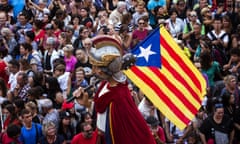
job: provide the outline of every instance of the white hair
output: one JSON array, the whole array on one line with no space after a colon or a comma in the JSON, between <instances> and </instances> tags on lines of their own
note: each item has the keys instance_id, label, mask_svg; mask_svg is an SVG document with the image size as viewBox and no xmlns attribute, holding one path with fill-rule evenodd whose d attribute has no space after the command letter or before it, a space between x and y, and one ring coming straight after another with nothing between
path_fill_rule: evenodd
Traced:
<instances>
[{"instance_id":1,"label":"white hair","mask_svg":"<svg viewBox=\"0 0 240 144\"><path fill-rule=\"evenodd\" d=\"M122 1L119 1L117 4L117 9L123 6L126 6L126 2Z\"/></svg>"}]
</instances>

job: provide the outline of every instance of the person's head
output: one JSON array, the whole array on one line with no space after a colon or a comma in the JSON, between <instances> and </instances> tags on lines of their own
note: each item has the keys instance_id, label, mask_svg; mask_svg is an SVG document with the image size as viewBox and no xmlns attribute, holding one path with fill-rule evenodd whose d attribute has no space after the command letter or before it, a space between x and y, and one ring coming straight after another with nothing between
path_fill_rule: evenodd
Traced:
<instances>
[{"instance_id":1,"label":"person's head","mask_svg":"<svg viewBox=\"0 0 240 144\"><path fill-rule=\"evenodd\" d=\"M23 58L19 60L20 68L21 71L25 71L31 69L31 67L28 61L26 60L28 59L23 59Z\"/></svg>"},{"instance_id":2,"label":"person's head","mask_svg":"<svg viewBox=\"0 0 240 144\"><path fill-rule=\"evenodd\" d=\"M103 79L108 80L113 79L116 81L121 82L125 81L126 77L122 74L121 70L122 64L122 51L120 42L116 39L110 36L98 36L93 39L93 43L94 47L91 48L89 52L89 60L93 67L92 70L94 74L101 79Z\"/></svg>"},{"instance_id":3,"label":"person's head","mask_svg":"<svg viewBox=\"0 0 240 144\"><path fill-rule=\"evenodd\" d=\"M1 34L4 38L8 39L14 36L13 32L8 28L5 28L5 27L1 29Z\"/></svg>"},{"instance_id":4,"label":"person's head","mask_svg":"<svg viewBox=\"0 0 240 144\"><path fill-rule=\"evenodd\" d=\"M19 21L21 25L25 25L28 21L28 17L26 12L21 12L18 16L18 21Z\"/></svg>"},{"instance_id":5,"label":"person's head","mask_svg":"<svg viewBox=\"0 0 240 144\"><path fill-rule=\"evenodd\" d=\"M85 50L83 49L78 49L75 51L75 55L77 59L77 60L82 61L84 61L87 56L87 54Z\"/></svg>"},{"instance_id":6,"label":"person's head","mask_svg":"<svg viewBox=\"0 0 240 144\"><path fill-rule=\"evenodd\" d=\"M89 8L85 7L82 7L80 10L80 16L83 18L85 18L89 16L89 12L88 14L89 10Z\"/></svg>"},{"instance_id":7,"label":"person's head","mask_svg":"<svg viewBox=\"0 0 240 144\"><path fill-rule=\"evenodd\" d=\"M200 60L201 68L204 70L206 70L210 68L211 66L212 61L212 57L210 53L211 52L205 51L201 53L200 56Z\"/></svg>"},{"instance_id":8,"label":"person's head","mask_svg":"<svg viewBox=\"0 0 240 144\"><path fill-rule=\"evenodd\" d=\"M205 51L210 52L211 50L209 43L203 40L200 41L201 53L203 53Z\"/></svg>"},{"instance_id":9,"label":"person's head","mask_svg":"<svg viewBox=\"0 0 240 144\"><path fill-rule=\"evenodd\" d=\"M193 25L194 33L197 34L201 34L201 30L202 26L200 23L196 23Z\"/></svg>"},{"instance_id":10,"label":"person's head","mask_svg":"<svg viewBox=\"0 0 240 144\"><path fill-rule=\"evenodd\" d=\"M38 99L42 96L43 90L40 86L38 86L30 88L27 92L28 94L28 100L31 101Z\"/></svg>"},{"instance_id":11,"label":"person's head","mask_svg":"<svg viewBox=\"0 0 240 144\"><path fill-rule=\"evenodd\" d=\"M128 29L129 31L128 26L127 24L122 24L119 31L120 36L121 34L124 35L128 34Z\"/></svg>"},{"instance_id":12,"label":"person's head","mask_svg":"<svg viewBox=\"0 0 240 144\"><path fill-rule=\"evenodd\" d=\"M145 25L145 21L142 17L138 19L138 28L140 29L144 29Z\"/></svg>"},{"instance_id":13,"label":"person's head","mask_svg":"<svg viewBox=\"0 0 240 144\"><path fill-rule=\"evenodd\" d=\"M137 0L137 4L136 8L139 13L140 13L144 12L145 6L145 2L142 0L138 1Z\"/></svg>"},{"instance_id":14,"label":"person's head","mask_svg":"<svg viewBox=\"0 0 240 144\"><path fill-rule=\"evenodd\" d=\"M60 20L64 20L65 16L65 11L61 10L63 9L58 9L55 14L56 18L56 19Z\"/></svg>"},{"instance_id":15,"label":"person's head","mask_svg":"<svg viewBox=\"0 0 240 144\"><path fill-rule=\"evenodd\" d=\"M49 23L50 21L50 15L46 13L43 15L43 20L41 21L45 24Z\"/></svg>"},{"instance_id":16,"label":"person's head","mask_svg":"<svg viewBox=\"0 0 240 144\"><path fill-rule=\"evenodd\" d=\"M108 16L108 14L106 10L104 9L100 10L99 9L98 16L98 17L100 21L101 22L105 22L107 20Z\"/></svg>"},{"instance_id":17,"label":"person's head","mask_svg":"<svg viewBox=\"0 0 240 144\"><path fill-rule=\"evenodd\" d=\"M230 54L232 62L239 62L240 58L240 49L238 48L233 48L230 50Z\"/></svg>"},{"instance_id":18,"label":"person's head","mask_svg":"<svg viewBox=\"0 0 240 144\"><path fill-rule=\"evenodd\" d=\"M83 46L87 52L88 51L89 51L92 46L92 40L89 38L84 39L82 42Z\"/></svg>"},{"instance_id":19,"label":"person's head","mask_svg":"<svg viewBox=\"0 0 240 144\"><path fill-rule=\"evenodd\" d=\"M44 26L46 34L50 35L51 34L53 33L54 29L52 24L51 23L47 23L49 24L46 24L45 28Z\"/></svg>"},{"instance_id":20,"label":"person's head","mask_svg":"<svg viewBox=\"0 0 240 144\"><path fill-rule=\"evenodd\" d=\"M81 82L83 80L85 76L85 72L83 67L79 67L75 69L75 74L76 80Z\"/></svg>"},{"instance_id":21,"label":"person's head","mask_svg":"<svg viewBox=\"0 0 240 144\"><path fill-rule=\"evenodd\" d=\"M66 69L66 66L62 64L56 64L54 67L54 76L58 77L62 75L62 73L63 75ZM51 84L50 82L49 84Z\"/></svg>"},{"instance_id":22,"label":"person's head","mask_svg":"<svg viewBox=\"0 0 240 144\"><path fill-rule=\"evenodd\" d=\"M39 0L38 4L40 8L43 8L41 9L46 8L47 4L47 1L45 0Z\"/></svg>"},{"instance_id":23,"label":"person's head","mask_svg":"<svg viewBox=\"0 0 240 144\"><path fill-rule=\"evenodd\" d=\"M57 104L61 104L65 101L64 100L63 94L61 90L57 90L59 91L56 91L54 100Z\"/></svg>"},{"instance_id":24,"label":"person's head","mask_svg":"<svg viewBox=\"0 0 240 144\"><path fill-rule=\"evenodd\" d=\"M56 91L60 89L61 89L59 84L57 78L53 77L46 77L45 81L46 87L48 91Z\"/></svg>"},{"instance_id":25,"label":"person's head","mask_svg":"<svg viewBox=\"0 0 240 144\"><path fill-rule=\"evenodd\" d=\"M48 37L46 41L46 46L44 47L48 50L53 50L56 46L57 41L56 38L52 37Z\"/></svg>"},{"instance_id":26,"label":"person's head","mask_svg":"<svg viewBox=\"0 0 240 144\"><path fill-rule=\"evenodd\" d=\"M28 77L26 73L24 72L19 72L17 76L17 84L21 85L19 86L22 87L28 83Z\"/></svg>"},{"instance_id":27,"label":"person's head","mask_svg":"<svg viewBox=\"0 0 240 144\"><path fill-rule=\"evenodd\" d=\"M92 115L88 112L87 112L85 113L84 113L82 117L83 117L83 121L81 121L92 125L93 123Z\"/></svg>"},{"instance_id":28,"label":"person's head","mask_svg":"<svg viewBox=\"0 0 240 144\"><path fill-rule=\"evenodd\" d=\"M228 75L224 77L224 83L226 87L231 89L235 89L237 85L237 78L233 75Z\"/></svg>"},{"instance_id":29,"label":"person's head","mask_svg":"<svg viewBox=\"0 0 240 144\"><path fill-rule=\"evenodd\" d=\"M151 131L153 131L157 132L158 128L159 122L154 116L150 116L148 117L147 117L146 121Z\"/></svg>"},{"instance_id":30,"label":"person's head","mask_svg":"<svg viewBox=\"0 0 240 144\"><path fill-rule=\"evenodd\" d=\"M173 10L172 8L169 12L169 15L171 19L171 20L175 21L177 17L177 10L173 8Z\"/></svg>"},{"instance_id":31,"label":"person's head","mask_svg":"<svg viewBox=\"0 0 240 144\"><path fill-rule=\"evenodd\" d=\"M68 44L63 47L64 55L64 56L68 58L73 55L73 51L74 49L72 45L70 44Z\"/></svg>"},{"instance_id":32,"label":"person's head","mask_svg":"<svg viewBox=\"0 0 240 144\"><path fill-rule=\"evenodd\" d=\"M14 74L19 71L20 65L18 61L14 59L13 59L9 61L8 64L8 68L9 72L14 73Z\"/></svg>"},{"instance_id":33,"label":"person's head","mask_svg":"<svg viewBox=\"0 0 240 144\"><path fill-rule=\"evenodd\" d=\"M190 19L192 22L196 22L197 18L197 15L196 10L195 12L194 10L190 12Z\"/></svg>"},{"instance_id":34,"label":"person's head","mask_svg":"<svg viewBox=\"0 0 240 144\"><path fill-rule=\"evenodd\" d=\"M53 141L54 142L55 137L57 133L57 128L55 123L54 125L54 123L50 121L44 124L43 125L42 130L43 134L46 138L48 141Z\"/></svg>"},{"instance_id":35,"label":"person's head","mask_svg":"<svg viewBox=\"0 0 240 144\"><path fill-rule=\"evenodd\" d=\"M15 108L15 112L18 113L19 113L23 110L21 109L24 109L24 101L22 99L18 98L17 98L13 100L13 104Z\"/></svg>"},{"instance_id":36,"label":"person's head","mask_svg":"<svg viewBox=\"0 0 240 144\"><path fill-rule=\"evenodd\" d=\"M67 27L66 25L64 29L66 34L66 35L69 40L67 43L71 43L71 39L74 33L74 29L73 25L67 25Z\"/></svg>"},{"instance_id":37,"label":"person's head","mask_svg":"<svg viewBox=\"0 0 240 144\"><path fill-rule=\"evenodd\" d=\"M25 109L29 110L31 113L33 115L37 113L38 109L37 105L32 101L30 101L25 104Z\"/></svg>"},{"instance_id":38,"label":"person's head","mask_svg":"<svg viewBox=\"0 0 240 144\"><path fill-rule=\"evenodd\" d=\"M17 118L17 116L14 105L12 104L8 104L4 107L5 111L4 109L4 114L6 114L6 116L10 118L10 121L12 121Z\"/></svg>"},{"instance_id":39,"label":"person's head","mask_svg":"<svg viewBox=\"0 0 240 144\"><path fill-rule=\"evenodd\" d=\"M201 9L208 6L208 4L207 0L199 0L199 6Z\"/></svg>"},{"instance_id":40,"label":"person's head","mask_svg":"<svg viewBox=\"0 0 240 144\"><path fill-rule=\"evenodd\" d=\"M21 116L24 123L27 124L31 124L32 122L32 117L33 119L31 111L27 109L23 109L21 112Z\"/></svg>"},{"instance_id":41,"label":"person's head","mask_svg":"<svg viewBox=\"0 0 240 144\"><path fill-rule=\"evenodd\" d=\"M222 18L222 22L223 28L232 28L231 20L229 16L228 15L224 15Z\"/></svg>"},{"instance_id":42,"label":"person's head","mask_svg":"<svg viewBox=\"0 0 240 144\"><path fill-rule=\"evenodd\" d=\"M89 139L92 138L93 130L92 125L88 123L85 122L81 124L81 126L83 131L82 134L83 132L83 136L85 139Z\"/></svg>"},{"instance_id":43,"label":"person's head","mask_svg":"<svg viewBox=\"0 0 240 144\"><path fill-rule=\"evenodd\" d=\"M222 96L222 103L224 107L228 107L232 105L234 105L235 100L234 95L228 92L225 92Z\"/></svg>"},{"instance_id":44,"label":"person's head","mask_svg":"<svg viewBox=\"0 0 240 144\"><path fill-rule=\"evenodd\" d=\"M2 97L6 97L7 95L7 87L5 82L3 78L0 77L0 96Z\"/></svg>"},{"instance_id":45,"label":"person's head","mask_svg":"<svg viewBox=\"0 0 240 144\"><path fill-rule=\"evenodd\" d=\"M52 25L54 30L59 29L61 29L61 24L62 24L60 20L58 19L54 19L54 21L53 19L51 23Z\"/></svg>"},{"instance_id":46,"label":"person's head","mask_svg":"<svg viewBox=\"0 0 240 144\"><path fill-rule=\"evenodd\" d=\"M117 9L119 13L123 14L125 12L127 7L126 6L126 2L122 1L119 1L117 4Z\"/></svg>"},{"instance_id":47,"label":"person's head","mask_svg":"<svg viewBox=\"0 0 240 144\"><path fill-rule=\"evenodd\" d=\"M222 103L218 103L214 104L214 115L215 119L219 120L223 120L222 119L224 115L224 108Z\"/></svg>"},{"instance_id":48,"label":"person's head","mask_svg":"<svg viewBox=\"0 0 240 144\"><path fill-rule=\"evenodd\" d=\"M49 99L43 99L41 106L42 110L44 114L47 114L49 111L50 110L53 108L53 102Z\"/></svg>"},{"instance_id":49,"label":"person's head","mask_svg":"<svg viewBox=\"0 0 240 144\"><path fill-rule=\"evenodd\" d=\"M132 15L131 14L127 12L128 13L123 14L121 21L121 24L129 24L130 23L132 19Z\"/></svg>"},{"instance_id":50,"label":"person's head","mask_svg":"<svg viewBox=\"0 0 240 144\"><path fill-rule=\"evenodd\" d=\"M24 44L20 44L20 54L22 55L26 55L31 53L33 48L32 49L32 45L28 43L22 43Z\"/></svg>"},{"instance_id":51,"label":"person's head","mask_svg":"<svg viewBox=\"0 0 240 144\"><path fill-rule=\"evenodd\" d=\"M194 131L193 131L188 135L187 139L187 143L190 144L197 144L198 138L198 134Z\"/></svg>"},{"instance_id":52,"label":"person's head","mask_svg":"<svg viewBox=\"0 0 240 144\"><path fill-rule=\"evenodd\" d=\"M205 8L201 9L201 13L200 13L202 17L211 17L211 10L207 7L203 7Z\"/></svg>"},{"instance_id":53,"label":"person's head","mask_svg":"<svg viewBox=\"0 0 240 144\"><path fill-rule=\"evenodd\" d=\"M67 111L62 111L59 113L60 119L60 123L61 121L60 125L65 126L69 126L71 123L71 114Z\"/></svg>"},{"instance_id":54,"label":"person's head","mask_svg":"<svg viewBox=\"0 0 240 144\"><path fill-rule=\"evenodd\" d=\"M186 7L186 5L185 0L178 0L176 5L177 7L177 9L181 10L179 11L184 11Z\"/></svg>"},{"instance_id":55,"label":"person's head","mask_svg":"<svg viewBox=\"0 0 240 144\"><path fill-rule=\"evenodd\" d=\"M28 30L25 34L25 39L26 43L30 44L34 41L35 35L35 34L31 29L29 32Z\"/></svg>"},{"instance_id":56,"label":"person's head","mask_svg":"<svg viewBox=\"0 0 240 144\"><path fill-rule=\"evenodd\" d=\"M7 19L7 15L5 11L0 11L0 26L4 26L6 23Z\"/></svg>"},{"instance_id":57,"label":"person's head","mask_svg":"<svg viewBox=\"0 0 240 144\"><path fill-rule=\"evenodd\" d=\"M81 19L79 15L73 15L71 19L71 23L74 25L80 25L80 23Z\"/></svg>"},{"instance_id":58,"label":"person's head","mask_svg":"<svg viewBox=\"0 0 240 144\"><path fill-rule=\"evenodd\" d=\"M115 33L114 26L112 24L108 24L107 27L108 30L110 30L106 33L109 35L114 35Z\"/></svg>"},{"instance_id":59,"label":"person's head","mask_svg":"<svg viewBox=\"0 0 240 144\"><path fill-rule=\"evenodd\" d=\"M12 124L10 124L7 128L6 132L7 132L8 137L12 138L13 139L18 139L21 133L21 129L18 125Z\"/></svg>"},{"instance_id":60,"label":"person's head","mask_svg":"<svg viewBox=\"0 0 240 144\"><path fill-rule=\"evenodd\" d=\"M213 21L213 27L215 31L220 31L222 27L222 18L219 16L215 16L214 20Z\"/></svg>"},{"instance_id":61,"label":"person's head","mask_svg":"<svg viewBox=\"0 0 240 144\"><path fill-rule=\"evenodd\" d=\"M89 31L87 27L83 26L84 27L80 27L79 31L79 35L81 39L85 39L85 38L89 37Z\"/></svg>"}]
</instances>

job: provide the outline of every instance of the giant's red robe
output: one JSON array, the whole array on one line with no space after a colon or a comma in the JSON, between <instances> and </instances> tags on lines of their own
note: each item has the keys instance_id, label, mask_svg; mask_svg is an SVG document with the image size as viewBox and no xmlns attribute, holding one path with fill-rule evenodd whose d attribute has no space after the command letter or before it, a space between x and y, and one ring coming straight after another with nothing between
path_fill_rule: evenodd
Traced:
<instances>
[{"instance_id":1,"label":"giant's red robe","mask_svg":"<svg viewBox=\"0 0 240 144\"><path fill-rule=\"evenodd\" d=\"M143 117L140 113L135 104L132 98L129 90L127 86L127 82L124 84L119 83L118 85L113 87L107 86L108 92L99 97L99 94L101 90L107 82L102 82L94 99L96 112L101 113L106 112L104 111L108 110L107 118L106 122L108 123L109 127L106 127L106 131L110 131L111 143L114 144L155 144L154 138L153 137L148 126L147 126L146 122Z\"/></svg>"}]
</instances>

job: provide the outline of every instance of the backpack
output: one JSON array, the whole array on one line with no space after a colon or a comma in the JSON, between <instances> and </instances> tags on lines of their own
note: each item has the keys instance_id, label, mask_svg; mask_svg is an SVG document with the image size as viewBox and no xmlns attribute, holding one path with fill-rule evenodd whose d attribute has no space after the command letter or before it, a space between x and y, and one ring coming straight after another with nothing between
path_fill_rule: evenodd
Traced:
<instances>
[{"instance_id":1,"label":"backpack","mask_svg":"<svg viewBox=\"0 0 240 144\"><path fill-rule=\"evenodd\" d=\"M220 54L222 59L222 65L227 64L228 63L228 59L225 52L225 49L222 44L217 44L219 45L213 45L213 49L217 50ZM214 35L212 31L209 32L209 33L211 36L212 37L212 41L217 40L216 36ZM227 34L228 33L224 33L220 38L222 41L223 39Z\"/></svg>"}]
</instances>

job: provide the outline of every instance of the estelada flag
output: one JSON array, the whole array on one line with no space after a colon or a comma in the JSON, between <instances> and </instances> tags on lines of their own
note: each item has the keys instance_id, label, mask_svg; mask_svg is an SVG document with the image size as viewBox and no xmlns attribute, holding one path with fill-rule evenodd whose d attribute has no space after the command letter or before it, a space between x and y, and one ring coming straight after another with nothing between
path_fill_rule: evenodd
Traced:
<instances>
[{"instance_id":1,"label":"estelada flag","mask_svg":"<svg viewBox=\"0 0 240 144\"><path fill-rule=\"evenodd\" d=\"M136 64L129 69L124 72L128 77L150 100L166 117L180 129L184 129L195 116L195 115L201 106L201 103L206 92L206 81L202 75L199 71L193 64L184 54L181 48L177 44L168 32L164 27L158 27L146 38L135 47L131 52L137 57Z\"/></svg>"}]
</instances>

